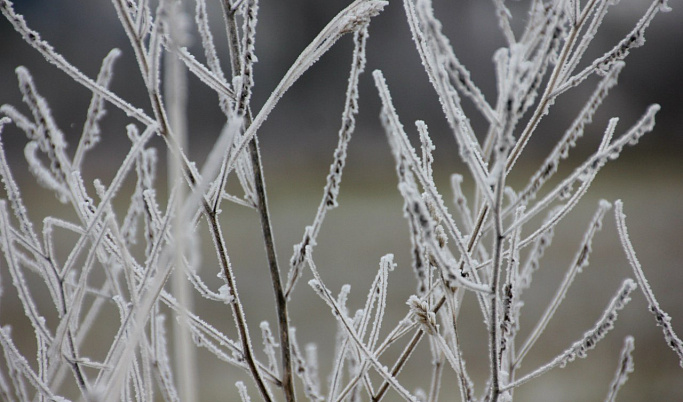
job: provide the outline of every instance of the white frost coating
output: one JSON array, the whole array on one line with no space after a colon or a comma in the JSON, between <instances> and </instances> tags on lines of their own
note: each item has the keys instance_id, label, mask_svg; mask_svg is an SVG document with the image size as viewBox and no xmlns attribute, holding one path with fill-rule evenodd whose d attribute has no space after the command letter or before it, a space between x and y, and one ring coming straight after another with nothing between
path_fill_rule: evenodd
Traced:
<instances>
[{"instance_id":1,"label":"white frost coating","mask_svg":"<svg viewBox=\"0 0 683 402\"><path fill-rule=\"evenodd\" d=\"M197 0L197 3L195 11L195 21L197 25L205 55L209 68L217 77L219 82L225 82L225 77L218 58L216 48L214 44L213 36L209 27L209 17L206 10L206 4L205 0ZM224 112L227 111L224 107Z\"/></svg>"},{"instance_id":2,"label":"white frost coating","mask_svg":"<svg viewBox=\"0 0 683 402\"><path fill-rule=\"evenodd\" d=\"M365 69L366 59L366 42L368 35L367 25L358 29L354 34L354 50L346 93L341 127L338 134L338 143L334 153L334 159L330 166L322 198L312 225L306 226L302 241L294 247L294 252L290 259L290 269L285 290L285 297L289 297L297 281L303 266L305 259L304 253L308 245L315 246L317 237L327 212L338 205L337 200L339 194L343 172L346 162L348 146L356 125L355 117L358 112L358 89L359 77Z\"/></svg>"},{"instance_id":3,"label":"white frost coating","mask_svg":"<svg viewBox=\"0 0 683 402\"><path fill-rule=\"evenodd\" d=\"M557 171L561 160L568 158L570 149L574 148L579 138L583 136L585 127L592 122L593 116L609 92L611 88L616 85L618 76L625 64L620 62L615 64L608 74L602 79L570 127L565 132L562 138L555 146L540 168L533 175L525 189L520 192L519 202L535 199L536 195L545 182L553 176Z\"/></svg>"},{"instance_id":4,"label":"white frost coating","mask_svg":"<svg viewBox=\"0 0 683 402\"><path fill-rule=\"evenodd\" d=\"M19 223L21 232L30 238L34 244L38 245L38 240L29 217L18 186L9 167L2 137L0 136L0 176L9 202L13 212ZM0 135L1 135L5 124L9 123L11 119L3 116L0 120Z\"/></svg>"},{"instance_id":5,"label":"white frost coating","mask_svg":"<svg viewBox=\"0 0 683 402\"><path fill-rule=\"evenodd\" d=\"M55 395L50 389L49 385L44 383L32 369L21 353L12 342L10 328L6 326L1 328L0 329L0 343L8 359L7 363L19 374L31 383L41 395L55 401L66 401L66 399Z\"/></svg>"},{"instance_id":6,"label":"white frost coating","mask_svg":"<svg viewBox=\"0 0 683 402\"><path fill-rule=\"evenodd\" d=\"M606 73L614 63L618 62L625 59L633 48L639 47L643 45L645 41L644 33L658 12L665 12L669 10L666 0L654 0L643 16L632 30L616 45L609 51L602 56L596 59L588 66L578 73L565 80L561 86L557 88L557 92L561 92L582 82L593 73L602 74Z\"/></svg>"},{"instance_id":7,"label":"white frost coating","mask_svg":"<svg viewBox=\"0 0 683 402\"><path fill-rule=\"evenodd\" d=\"M431 44L432 38L426 36L421 29L412 0L404 0L404 5L413 38L428 76L437 93L444 112L458 142L461 158L468 166L488 200L492 200L492 195L484 183L488 175L485 163L482 156L481 148L465 115L461 108L457 92L450 84L444 68L439 59L438 55L434 54L434 48Z\"/></svg>"},{"instance_id":8,"label":"white frost coating","mask_svg":"<svg viewBox=\"0 0 683 402\"><path fill-rule=\"evenodd\" d=\"M420 167L419 159L406 137L403 127L399 120L392 102L390 94L385 80L380 70L374 70L373 76L383 104L384 112L394 131L393 136L401 147L401 153L406 160L410 165L422 185L435 202L440 214L444 219L445 223L451 234L455 238L456 244L464 259L466 267L466 272L472 270L474 266L460 231L457 227L446 207L440 194L436 189L432 180L426 176ZM388 132L387 135L393 134Z\"/></svg>"},{"instance_id":9,"label":"white frost coating","mask_svg":"<svg viewBox=\"0 0 683 402\"><path fill-rule=\"evenodd\" d=\"M417 399L408 392L396 379L389 371L386 366L382 365L374 354L362 340L355 330L354 326L349 320L347 316L343 315L339 306L329 291L324 285L321 280L318 272L312 259L312 251L309 250L306 254L307 258L307 262L315 278L310 280L309 284L316 292L328 305L332 310L333 314L337 320L339 320L349 337L356 345L364 356L374 366L377 371L401 396L407 400L417 402Z\"/></svg>"},{"instance_id":10,"label":"white frost coating","mask_svg":"<svg viewBox=\"0 0 683 402\"><path fill-rule=\"evenodd\" d=\"M604 134L603 141L599 149L570 175L559 184L545 197L530 209L520 221L516 222L516 225L525 222L549 205L552 201L571 189L574 184L582 177L580 188L574 192L566 203L564 209L558 212L553 220L556 221L562 218L575 206L579 199L583 196L600 169L609 161L616 159L626 145L635 145L642 136L654 129L655 115L661 107L655 104L650 106L644 115L622 136L608 144L616 125L617 119L612 119ZM549 222L521 242L520 247L523 247L543 232L553 221Z\"/></svg>"},{"instance_id":11,"label":"white frost coating","mask_svg":"<svg viewBox=\"0 0 683 402\"><path fill-rule=\"evenodd\" d=\"M303 51L279 83L242 137L242 139L236 147L236 154L240 153L248 144L284 94L300 77L312 65L344 34L354 32L369 23L370 18L376 16L389 2L382 0L356 0L340 12Z\"/></svg>"},{"instance_id":12,"label":"white frost coating","mask_svg":"<svg viewBox=\"0 0 683 402\"><path fill-rule=\"evenodd\" d=\"M37 32L30 29L26 24L23 16L16 14L10 1L4 0L0 4L0 10L11 23L18 32L22 34L24 40L36 49L45 57L47 61L56 66L73 78L77 82L83 85L95 93L97 93L125 112L129 116L135 118L144 124L149 125L154 123L153 119L145 114L142 109L136 108L106 88L103 87L85 75L60 55L46 42L42 40Z\"/></svg>"},{"instance_id":13,"label":"white frost coating","mask_svg":"<svg viewBox=\"0 0 683 402\"><path fill-rule=\"evenodd\" d=\"M261 333L264 347L264 353L266 354L268 361L268 368L274 373L278 376L277 366L277 362L275 350L279 346L273 337L270 328L268 321L262 321L260 324Z\"/></svg>"},{"instance_id":14,"label":"white frost coating","mask_svg":"<svg viewBox=\"0 0 683 402\"><path fill-rule=\"evenodd\" d=\"M634 338L631 336L627 336L624 340L624 344L622 348L618 366L607 397L606 397L605 402L614 402L616 399L617 393L626 382L628 379L628 375L634 371L634 364L632 355L634 348Z\"/></svg>"},{"instance_id":15,"label":"white frost coating","mask_svg":"<svg viewBox=\"0 0 683 402\"><path fill-rule=\"evenodd\" d=\"M657 325L661 327L667 344L678 356L680 366L683 367L683 342L674 331L670 322L671 320L670 316L661 309L647 280L642 269L630 240L625 222L625 215L623 211L623 204L621 200L615 201L615 214L617 223L617 227L622 246L627 256L634 273L644 295L648 303L650 311L655 315Z\"/></svg>"},{"instance_id":16,"label":"white frost coating","mask_svg":"<svg viewBox=\"0 0 683 402\"><path fill-rule=\"evenodd\" d=\"M566 295L577 274L582 272L583 268L587 267L589 262L589 257L592 250L592 244L593 238L602 225L602 220L606 212L611 208L611 204L604 199L599 202L599 206L592 219L586 231L582 242L577 253L562 282L549 305L524 344L520 349L516 356L515 365L519 365L527 353L538 339L545 329L547 325Z\"/></svg>"},{"instance_id":17,"label":"white frost coating","mask_svg":"<svg viewBox=\"0 0 683 402\"><path fill-rule=\"evenodd\" d=\"M430 0L418 0L416 3L416 11L426 35L428 35L432 38L435 49L443 60L445 65L445 69L458 90L466 96L470 97L472 101L487 119L492 124L497 121L497 117L494 111L485 99L483 94L471 79L470 73L462 63L458 60L448 39L442 32L442 25L439 20L435 18L432 5Z\"/></svg>"},{"instance_id":18,"label":"white frost coating","mask_svg":"<svg viewBox=\"0 0 683 402\"><path fill-rule=\"evenodd\" d=\"M30 320L35 332L39 334L43 338L51 341L53 337L45 324L45 320L40 314L34 302L22 271L18 263L12 243L11 229L5 200L0 200L0 228L2 236L0 238L2 250L9 269L14 287L17 289L18 295L24 309L26 317Z\"/></svg>"},{"instance_id":19,"label":"white frost coating","mask_svg":"<svg viewBox=\"0 0 683 402\"><path fill-rule=\"evenodd\" d=\"M291 346L293 353L293 361L294 369L298 377L302 380L304 387L304 393L309 401L321 402L326 400L319 392L320 388L317 376L317 359L314 349L312 354L309 351L311 345L307 345L306 350L306 356L302 355L296 336L296 328L291 328L289 333L290 337Z\"/></svg>"},{"instance_id":20,"label":"white frost coating","mask_svg":"<svg viewBox=\"0 0 683 402\"><path fill-rule=\"evenodd\" d=\"M224 283L219 289L219 294L224 303L227 304L234 302L234 297L233 297L228 285Z\"/></svg>"},{"instance_id":21,"label":"white frost coating","mask_svg":"<svg viewBox=\"0 0 683 402\"><path fill-rule=\"evenodd\" d=\"M626 279L617 293L612 299L600 318L592 328L584 334L583 338L573 343L572 346L556 357L551 361L528 374L503 387L503 390L512 389L534 378L539 376L556 367L564 367L568 363L574 361L577 357L584 358L587 356L587 352L595 347L598 342L603 339L609 331L613 328L619 312L631 300L630 295L637 286L635 282L630 279Z\"/></svg>"},{"instance_id":22,"label":"white frost coating","mask_svg":"<svg viewBox=\"0 0 683 402\"><path fill-rule=\"evenodd\" d=\"M251 402L251 398L249 397L247 389L245 385L242 381L237 381L235 384L238 390L238 392L242 401L243 402Z\"/></svg>"},{"instance_id":23,"label":"white frost coating","mask_svg":"<svg viewBox=\"0 0 683 402\"><path fill-rule=\"evenodd\" d=\"M225 96L226 98L234 100L236 97L233 90L226 81L225 78L214 73L196 60L194 56L184 47L175 49L177 56L183 61L190 72L191 72L204 83L212 89L217 92L219 96Z\"/></svg>"},{"instance_id":24,"label":"white frost coating","mask_svg":"<svg viewBox=\"0 0 683 402\"><path fill-rule=\"evenodd\" d=\"M188 324L191 346L202 349L251 376L262 399L295 398L289 380L295 373L300 379L299 392L312 400L322 400L315 353L301 354L291 321L282 320L281 337L290 336L279 363L272 334L263 326L266 353L254 352L247 324L254 321L251 305L241 305L236 280L252 267L232 267L229 254L243 228L232 220L232 209L220 210L223 198L254 209L256 184L246 144L257 136L258 126L241 136L251 121L254 47L257 0L228 0L222 3L232 59L231 77L224 76L217 53L206 1L198 0L195 13L204 59L195 60L167 22L172 4L165 0L150 7L149 0L113 0L123 29L131 43L122 51L133 54L139 66L138 80L150 103L132 106L109 90L116 48L105 58L96 79L87 78L30 29L8 0L0 0L0 11L30 45L91 92L83 132L61 132L26 68L16 70L26 105L0 107L0 130L7 132L0 146L0 174L7 199L0 199L0 237L2 285L25 306L21 319L33 326L37 355L17 359L4 341L7 373L0 373L0 400L54 399L40 388L71 392L68 397L104 400L191 400L178 395L175 383L184 379L182 352L167 352L168 336L161 312ZM388 272L395 268L390 254L382 258L375 280L362 286L363 294L352 293L347 285L333 298L313 265L311 253L326 213L344 201L339 194L350 136L356 125L359 77L364 67L368 22L387 2L375 0L347 0L352 5L339 14L294 64L257 117L262 124L285 91L344 33L353 33L354 49L338 139L318 212L294 252L291 265L312 266L315 286L336 319L337 343L325 400L386 400L391 386L406 399L419 396L431 400L443 393L443 378L458 380L461 400L509 401L522 371L517 364L526 352L518 349L518 327L523 297L558 224L584 194L599 169L653 128L656 105L624 136L613 138L616 120L611 120L596 152L560 178L558 166L584 134L623 66L626 54L644 41L643 31L654 15L669 9L666 0L654 0L632 34L595 64L581 59L605 15L618 0L531 0L528 13L511 28L507 2L493 0L505 47L495 52L495 105L488 104L454 53L430 0L405 0L405 10L418 52L457 141L455 149L467 161L470 177L452 176L456 214L451 216L434 181L445 177L434 157L445 154L440 142L437 154L424 121L416 122L416 132L406 134L383 81L375 78L383 103L380 118L392 152L411 243L409 251L417 278L417 297L410 299L424 324L417 324L405 303L390 303L393 292L414 292L388 286ZM164 61L178 58L218 97L218 105L229 122L207 158L191 161L175 141L177 102L161 96L162 85L180 89L179 74L163 74ZM521 190L515 186L524 169L507 176L531 136L545 135L546 124L539 124L560 95L575 96L567 90L585 80L577 66L605 75L551 154ZM475 397L462 357L479 351L463 350L458 336L471 330L460 323L459 313L474 305L463 300L467 285L480 286L476 299L489 333L490 380L484 395ZM206 310L196 311L176 297L183 293L166 285L166 277L172 266L184 268L195 290L223 313L219 320L234 319L234 340L202 318ZM16 173L17 167L31 166L49 181L47 188L67 203L68 217L47 210L27 211L20 193L25 184ZM190 203L176 185L167 191L155 182L160 144L148 141L156 133L181 164L186 181L171 180L191 189ZM400 388L404 365L421 361L429 341L431 384L413 396ZM176 247L178 259L171 264L172 244L186 236L169 232L171 227L198 234L184 243L206 239L199 231L208 231L218 258L202 264L196 253ZM559 290L547 308L549 320L574 277L588 262L591 239L600 222L593 220ZM616 315L609 315L554 361L559 366L586 352L608 330ZM101 177L100 161L92 157L101 137L103 143L120 139L129 152ZM103 119L109 101L144 124L110 129L111 119ZM461 106L461 97L471 99L490 127L476 136ZM627 339L608 400L612 399L630 371L632 340ZM670 317L659 308L651 308L664 331L666 342L680 354L681 344L671 329ZM29 163L13 160L19 149L10 148L10 128L26 137ZM95 333L107 355L103 362L93 361L87 340ZM299 272L293 269L285 292L295 310L300 296L291 292ZM197 269L204 265L212 272L220 266L220 281L206 282ZM42 220L42 232L35 233L31 217L48 212ZM276 289L276 312L285 313L281 289ZM264 286L241 301L263 300ZM79 146L69 149L64 140L80 133ZM387 331L386 326L397 310L404 318ZM184 218L185 225L169 225L173 216ZM241 398L248 400L245 384L237 384ZM561 185L541 192L551 178ZM600 220L610 203L599 203ZM175 380L170 361L179 363ZM339 272L363 268L352 264ZM93 332L109 328L108 337ZM25 368L35 371L36 384ZM495 297L484 294L495 288Z\"/></svg>"},{"instance_id":25,"label":"white frost coating","mask_svg":"<svg viewBox=\"0 0 683 402\"><path fill-rule=\"evenodd\" d=\"M100 140L101 130L99 126L100 121L106 114L104 99L101 95L93 93L91 101L86 117L82 134L73 159L73 169L79 169L85 152L93 148ZM104 88L108 88L111 82L113 75L113 66L115 61L122 54L119 49L113 48L107 55L103 61L96 82Z\"/></svg>"}]
</instances>

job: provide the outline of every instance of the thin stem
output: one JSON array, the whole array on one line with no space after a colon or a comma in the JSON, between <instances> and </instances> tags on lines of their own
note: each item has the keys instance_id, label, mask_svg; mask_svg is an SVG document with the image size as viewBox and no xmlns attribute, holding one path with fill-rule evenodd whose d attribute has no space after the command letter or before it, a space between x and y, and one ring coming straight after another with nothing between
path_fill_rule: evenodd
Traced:
<instances>
[{"instance_id":1,"label":"thin stem","mask_svg":"<svg viewBox=\"0 0 683 402\"><path fill-rule=\"evenodd\" d=\"M662 310L645 276L641 266L637 258L627 230L623 208L623 204L621 200L615 201L615 214L617 225L618 234L623 248L626 253L627 258L633 270L642 292L648 303L649 309L655 316L658 326L661 327L667 344L679 357L679 365L683 368L683 342L674 331L671 322L671 318L666 312Z\"/></svg>"},{"instance_id":2,"label":"thin stem","mask_svg":"<svg viewBox=\"0 0 683 402\"><path fill-rule=\"evenodd\" d=\"M428 401L432 402L432 401L436 402L438 399L439 392L441 384L441 380L443 372L444 362L444 357L443 352L439 352L438 357L435 357L435 360L433 364L432 378L430 386L430 390L428 398Z\"/></svg>"},{"instance_id":3,"label":"thin stem","mask_svg":"<svg viewBox=\"0 0 683 402\"><path fill-rule=\"evenodd\" d=\"M415 333L409 344L404 350L392 369L392 375L397 375L403 367L407 361L409 356L417 345L424 334L423 328L419 328ZM480 237L478 235L483 227L483 223L488 213L488 206L484 206L481 210L476 222L475 227L467 245L467 251L471 252L476 244L476 240ZM376 401L380 400L386 392L389 386L388 382L384 382L376 394L372 399ZM437 313L446 301L446 296L442 296L432 309L432 312ZM485 296L477 292L477 297L485 304ZM464 260L462 260L458 269L461 271L464 265ZM476 270L472 270L472 274L476 276Z\"/></svg>"},{"instance_id":4,"label":"thin stem","mask_svg":"<svg viewBox=\"0 0 683 402\"><path fill-rule=\"evenodd\" d=\"M404 350L401 355L392 368L391 374L395 378L407 362L409 357L422 338L425 333L421 326L414 334L408 345ZM390 385L388 381L384 381L374 396L372 396L372 401L377 401L381 400L388 389L389 385ZM447 300L444 295L432 309L432 312L436 313L443 305Z\"/></svg>"},{"instance_id":5,"label":"thin stem","mask_svg":"<svg viewBox=\"0 0 683 402\"><path fill-rule=\"evenodd\" d=\"M235 301L231 305L242 345L242 353L255 381L261 395L265 401L271 401L272 399L262 379L254 358L249 340L249 336L243 309L237 293L233 274L230 268L230 264L226 250L223 235L217 219L217 215L210 212L208 204L205 204L205 210L208 216L213 240L216 247L225 278L228 286L228 290Z\"/></svg>"},{"instance_id":6,"label":"thin stem","mask_svg":"<svg viewBox=\"0 0 683 402\"><path fill-rule=\"evenodd\" d=\"M255 187L258 199L258 208L261 220L261 224L275 297L279 326L280 348L281 352L283 373L282 378L282 385L287 401L291 402L295 400L289 333L289 321L287 307L287 300L284 294L276 252L268 208L265 185L263 178L262 168L256 135L252 140L249 146L252 163L254 170Z\"/></svg>"},{"instance_id":7,"label":"thin stem","mask_svg":"<svg viewBox=\"0 0 683 402\"><path fill-rule=\"evenodd\" d=\"M469 402L473 400L473 391L472 383L466 371L462 354L462 350L458 334L458 329L456 324L458 312L458 307L456 307L454 298L457 297L454 292L447 290L447 301L449 304L449 310L451 314L452 328L453 333L452 336L453 351L449 350L447 345L443 341L443 352L457 375L460 385L461 398L463 402ZM436 337L442 337L437 332Z\"/></svg>"},{"instance_id":8,"label":"thin stem","mask_svg":"<svg viewBox=\"0 0 683 402\"><path fill-rule=\"evenodd\" d=\"M599 209L596 212L587 230L583 240L572 264L567 271L564 278L553 299L547 307L543 315L539 320L512 363L514 368L518 367L526 355L541 335L560 304L563 300L576 275L582 271L588 264L588 259L591 249L591 245L593 237L601 225L602 219L607 209L612 208L610 204L605 201L600 203Z\"/></svg>"},{"instance_id":9,"label":"thin stem","mask_svg":"<svg viewBox=\"0 0 683 402\"><path fill-rule=\"evenodd\" d=\"M562 68L570 53L581 29L581 26L573 26L552 72L542 97L533 115L508 156L505 168L507 173L511 170L538 124L546 112L552 101L556 96L554 93L555 88L560 84L559 80L562 72Z\"/></svg>"},{"instance_id":10,"label":"thin stem","mask_svg":"<svg viewBox=\"0 0 683 402\"><path fill-rule=\"evenodd\" d=\"M217 250L223 272L230 291L235 300L231 305L242 345L242 352L256 384L264 400L270 401L271 397L264 383L253 356L246 322L236 289L222 233L219 226L216 213L212 211L205 197L202 197L203 210L211 228L211 234ZM148 84L151 104L159 127L159 133L166 141L170 149L182 162L183 170L188 182L193 186L198 182L197 178L187 160L183 158L182 152L179 148L171 131L159 92L156 86ZM113 2L120 8L120 15L134 49L141 54L138 58L142 75L145 80L149 80L149 64L146 60L141 41L136 39L131 25L127 24L129 17L120 1Z\"/></svg>"},{"instance_id":11,"label":"thin stem","mask_svg":"<svg viewBox=\"0 0 683 402\"><path fill-rule=\"evenodd\" d=\"M280 345L282 364L282 386L287 402L293 402L295 398L292 367L291 350L289 335L290 328L287 307L287 300L284 294L277 257L268 204L265 183L257 137L255 133L249 143L250 158L254 174L254 180L263 237L268 261L278 317ZM233 77L240 72L239 61L241 57L234 9L224 2L224 15L230 48L230 55ZM253 119L249 105L243 105L246 111L245 122L245 130L251 126Z\"/></svg>"},{"instance_id":12,"label":"thin stem","mask_svg":"<svg viewBox=\"0 0 683 402\"><path fill-rule=\"evenodd\" d=\"M71 366L77 381L79 388L84 395L87 395L89 387L79 362L77 347L72 330L68 327L67 332L67 337L68 353L70 354L71 358L67 360ZM64 303L65 297L63 285L63 281L60 278L60 290L62 298L60 302ZM63 316L66 316L68 310L66 305L62 305L62 310Z\"/></svg>"}]
</instances>

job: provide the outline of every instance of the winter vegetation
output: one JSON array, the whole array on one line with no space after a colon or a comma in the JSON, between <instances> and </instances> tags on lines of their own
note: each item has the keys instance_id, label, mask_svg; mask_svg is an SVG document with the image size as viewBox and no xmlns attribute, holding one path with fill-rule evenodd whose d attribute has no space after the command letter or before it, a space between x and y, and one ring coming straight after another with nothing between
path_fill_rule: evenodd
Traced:
<instances>
[{"instance_id":1,"label":"winter vegetation","mask_svg":"<svg viewBox=\"0 0 683 402\"><path fill-rule=\"evenodd\" d=\"M355 0L336 15L304 49L258 110L252 103L256 57L259 0L221 0L223 27L211 23L205 0L111 0L113 6L131 46L110 51L96 76L88 76L36 32L9 0L0 0L0 12L21 38L60 71L59 79L72 79L92 96L78 142L67 144L66 128L59 125L29 68L16 67L16 78L24 103L0 106L0 176L4 190L0 197L0 292L17 295L36 353L27 353L13 323L20 320L0 311L0 400L191 401L200 399L206 379L206 359L223 362L222 394L225 400L306 400L513 401L518 389L591 354L602 343L623 343L620 356L613 356L614 378L594 400L616 401L629 378L637 375L638 334L615 340L611 332L626 309L640 291L671 355L683 368L683 344L646 277L662 267L641 266L635 251L648 246L630 241L624 202L601 200L572 245L553 244L554 234L583 198L601 170L654 129L659 105L648 106L629 128L610 118L597 147L586 156L572 154L625 67L630 52L644 44L649 26L670 9L665 0L644 1L640 18L625 37L596 59L585 57L605 18L620 2L612 0L528 0L524 24L518 29L504 0L491 1L505 45L494 53L496 99L488 99L456 55L443 27L458 21L436 17L431 0L402 0L405 18L424 71L438 99L465 170L451 173L449 187L435 179L435 146L426 121L402 122L390 92L403 83L387 80L381 69L365 73L369 25L389 4L383 0ZM286 93L343 36L354 43L337 142L318 204L308 225L298 228L299 240L288 260L279 260L268 199L258 132ZM332 287L326 262L316 258L316 248L328 214L345 205L340 200L349 144L357 125L359 81L371 80L382 106L378 116L394 161L396 190L402 198L410 263L398 264L392 250L387 250L363 296L349 286ZM579 274L589 266L594 238L605 224L615 226L629 269L621 270L608 302L589 312L595 323L543 364L522 364L544 336ZM210 152L194 161L187 152L189 140L187 80L193 76L212 90L226 122ZM542 161L523 181L510 180L532 136L544 136L542 124L559 98L576 95L575 87L589 88L581 108ZM236 205L243 214L257 214L265 255L264 264L245 269L232 262L229 235L244 229L230 223L223 211ZM312 291L337 324L333 348L316 346L327 341L298 343L296 329L307 314L291 310L313 308L293 302L300 294ZM148 98L145 105L133 104L110 88L121 53L133 54ZM546 269L565 270L542 314L523 320L528 292L540 284L533 277ZM91 176L99 161L93 156L106 135L126 144L127 153L108 180ZM29 189L16 178L26 166L35 183L55 195L43 203L56 206L38 221L24 196ZM477 314L488 340L481 351L469 344L460 314ZM25 134L24 161L15 164L5 144L9 129ZM551 247L571 247L576 253L568 266L542 258ZM271 281L241 293L250 270L267 270ZM414 272L414 287L397 289L388 286L397 270ZM250 305L272 300L273 323L254 315ZM105 116L117 109L129 117L126 127L108 127ZM477 110L489 129L476 132L464 110ZM405 378L401 370L419 360L421 378ZM486 379L469 372L473 364L488 366ZM214 36L227 35L227 48L219 51ZM201 54L186 47L190 37L200 44ZM403 303L388 303L388 293L396 293ZM355 266L336 274L353 276Z\"/></svg>"}]
</instances>

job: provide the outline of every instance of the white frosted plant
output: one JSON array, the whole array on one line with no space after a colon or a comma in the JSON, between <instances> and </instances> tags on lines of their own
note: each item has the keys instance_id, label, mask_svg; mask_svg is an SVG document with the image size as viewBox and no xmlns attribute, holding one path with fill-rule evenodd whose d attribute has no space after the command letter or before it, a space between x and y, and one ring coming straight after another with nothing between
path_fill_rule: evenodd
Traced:
<instances>
[{"instance_id":1,"label":"white frosted plant","mask_svg":"<svg viewBox=\"0 0 683 402\"><path fill-rule=\"evenodd\" d=\"M391 252L382 257L362 309L349 311L350 286L335 293L314 261L314 251L327 213L339 206L342 175L358 112L358 85L365 68L369 23L389 3L382 0L356 0L336 15L304 49L259 110L251 110L259 3L255 0L225 0L221 3L230 60L219 59L205 0L184 3L171 0L111 0L131 47L110 50L96 78L88 77L31 29L9 0L0 0L0 11L22 38L48 61L93 94L80 138L73 152L27 67L15 70L25 106L0 106L0 132L11 123L26 135L25 160L36 181L74 211L71 219L48 215L39 226L31 220L3 144L0 140L0 178L5 188L0 204L0 290L13 286L34 334L37 356L24 356L3 316L0 341L4 359L0 373L0 400L197 400L201 379L195 351L198 347L248 374L252 382L232 381L223 393L243 400L382 400L389 390L405 400L438 400L445 378L455 379L461 401L512 401L516 387L587 354L608 335L637 288L643 293L667 344L683 363L683 344L649 286L628 235L621 201L615 203L617 230L635 279L625 278L591 329L544 365L522 371L522 362L546 329L578 274L588 266L593 240L612 204L602 199L553 298L524 340L518 336L525 295L559 224L580 201L602 167L653 129L659 105L649 106L631 128L623 129L611 118L597 149L565 177L554 177L616 82L630 51L644 43L645 32L658 13L669 11L666 1L653 0L631 31L603 56L587 62L583 56L611 7L617 7L616 0L530 0L525 27L514 32L505 0L493 0L505 46L494 53L497 99L487 100L453 50L428 0L402 0L406 18L424 70L437 96L475 189L465 193L462 174L452 174L452 203L434 181L434 147L426 122L415 121L415 141L404 127L392 102L390 86L379 69L371 73L381 102L380 120L395 162L398 193L403 197L417 291L405 293L406 305L387 304L391 273L398 268ZM346 33L353 37L354 47L338 139L318 209L292 254L286 279L277 258L258 140L259 129L289 88ZM260 324L263 352L256 352L255 330L251 331L229 254L220 217L223 202L238 204L258 212L271 277L277 322ZM507 180L521 154L558 97L595 75L600 77L590 96L550 153L522 187L512 187ZM330 372L323 372L316 344L299 345L288 309L298 281L304 277L338 322ZM226 123L201 168L187 156L187 71L215 92ZM101 120L110 108L118 108L131 119L125 130L128 151L110 182L85 182L90 153L105 134ZM472 293L488 334L488 349L476 354L489 362L489 379L477 385L468 371L458 319L466 293ZM109 89L121 52L134 54L149 100L150 114ZM409 390L398 374L412 360L419 343L428 343L432 363L418 390ZM613 382L605 385L606 401L613 401L633 370L634 337L626 337ZM205 320L192 302L195 293L229 314L236 331L223 332ZM209 285L198 273L201 240L208 237L215 251L220 287ZM156 181L158 150L149 141L161 136L168 152L168 196L164 199ZM116 328L114 337L101 339L98 359L83 355L84 341L103 321ZM462 107L463 98L475 106L489 126L486 132L476 133ZM185 46L188 35L197 36L204 54L196 58ZM66 231L78 239L65 251L57 235ZM242 197L226 187L231 174L237 177ZM387 325L388 310L396 310L405 318ZM37 303L38 293L48 293L51 310ZM384 353L391 347L403 348L394 361ZM132 194L124 200L124 181L134 182ZM45 286L35 287L26 275L37 276ZM126 205L122 217L114 203ZM193 17L196 33L187 32Z\"/></svg>"}]
</instances>

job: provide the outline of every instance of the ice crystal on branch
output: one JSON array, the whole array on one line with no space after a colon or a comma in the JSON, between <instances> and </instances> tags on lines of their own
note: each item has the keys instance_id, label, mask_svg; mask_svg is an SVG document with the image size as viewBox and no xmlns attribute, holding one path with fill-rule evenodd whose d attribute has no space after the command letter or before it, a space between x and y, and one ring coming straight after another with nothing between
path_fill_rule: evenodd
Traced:
<instances>
[{"instance_id":1,"label":"ice crystal on branch","mask_svg":"<svg viewBox=\"0 0 683 402\"><path fill-rule=\"evenodd\" d=\"M604 127L597 147L581 160L580 141L590 142L593 122L628 63L628 56L644 45L658 14L670 10L666 0L652 0L626 35L593 60L587 59L609 13L621 5L615 0L528 0L528 12L520 20L511 2L493 0L492 10L503 46L492 54L494 94L486 93L454 50L463 37L448 38L449 24L460 24L462 16L442 13L433 0L402 0L411 40L454 141L452 149L438 137L439 125L428 121L402 122L400 107L420 100L410 96L395 103L390 89L405 84L382 72L387 62L371 53L387 35L369 36L374 29L394 29L374 22L383 9L395 6L384 0L349 0L298 55L258 108L259 58L272 49L261 33L275 6L254 0L197 0L193 6L177 0L110 0L129 44L106 51L95 77L90 77L33 29L9 0L0 0L0 11L15 34L58 69L49 79L70 79L88 91L83 128L60 126L51 106L71 98L49 95L37 70L17 66L15 78L22 98L17 104L0 106L0 247L1 347L0 400L188 401L206 399L210 377L231 378L234 370L243 372L245 381L221 381L218 387L222 399L279 401L312 400L438 400L455 379L461 401L512 402L517 387L588 354L599 343L607 342L635 288L641 290L665 340L683 367L683 343L674 331L671 316L661 308L631 244L621 201L615 202L618 235L636 280L624 280L593 326L544 364L523 374L523 359L534 351L552 321L562 320L561 304L575 296L570 289L578 274L597 261L598 233L611 203L602 199L584 231L573 234L575 243L553 241L603 168L653 130L660 105L650 105L630 128L623 129L615 116ZM290 89L344 36L353 44L347 83L328 171L322 173L318 207L307 224L294 229L300 241L294 246L285 283L276 250L283 229L273 227L264 169L259 141L267 136L265 122ZM400 198L410 246L383 251L368 268L344 240L330 246L349 258L332 261L312 257L318 244L329 240L322 228L337 229L325 218L346 208L342 183L355 139L383 129L396 174L395 191ZM188 90L187 74L212 91L223 122L207 155L196 156L193 141L200 128L187 125L195 93ZM248 230L231 220L239 213L257 216L266 257L251 266L234 257L235 238L247 239ZM612 401L634 370L634 338L626 336L606 400ZM517 164L535 138L554 138L548 129L560 133L544 160L528 173ZM363 82L373 80L381 104L376 128L361 128ZM562 266L560 259L546 257L553 246L577 250L557 285L534 282L536 274ZM559 98L576 97L582 105L567 127L546 124ZM488 350L472 343L465 309L472 309L488 333ZM523 309L536 288L556 288L545 307ZM119 78L138 85L145 99L128 102L116 85ZM114 140L126 149L117 162L103 170L101 152L117 156L107 148ZM339 285L336 275L354 278L367 269L376 274L361 286ZM449 153L462 161L465 171L446 172L440 157ZM488 366L488 379L468 373L466 359L482 359L476 366ZM136 77L120 77L119 57L136 64ZM117 109L128 117L120 126L104 116ZM256 306L265 302L276 319L265 322ZM259 269L269 269L270 283L253 283ZM412 268L416 286L404 286L399 277ZM4 305L12 296L21 313L12 316ZM277 14L278 24L296 24L285 12ZM16 147L15 132L23 134L23 153ZM480 113L484 128L476 127L471 113ZM450 177L450 195L441 186L441 178ZM613 278L623 277L616 267L605 266ZM316 300L328 315L314 316ZM408 378L404 370L409 366L421 375ZM372 77L363 75L367 63L374 65ZM37 353L26 355L25 337ZM312 289L294 286L304 277ZM335 347L320 347L329 335ZM33 191L36 184L55 197ZM366 236L364 228L353 230L353 236ZM298 179L287 172L287 186ZM195 360L195 349L209 352ZM540 317L521 317L542 310ZM217 9L223 23L212 18ZM218 375L205 375L208 366Z\"/></svg>"}]
</instances>

